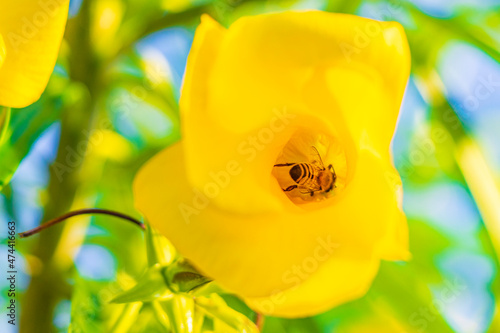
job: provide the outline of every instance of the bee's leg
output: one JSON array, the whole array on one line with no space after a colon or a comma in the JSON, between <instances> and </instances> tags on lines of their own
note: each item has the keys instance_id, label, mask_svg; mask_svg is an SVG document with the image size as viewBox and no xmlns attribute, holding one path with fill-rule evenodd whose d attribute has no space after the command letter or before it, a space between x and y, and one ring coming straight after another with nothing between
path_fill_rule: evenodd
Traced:
<instances>
[{"instance_id":1,"label":"bee's leg","mask_svg":"<svg viewBox=\"0 0 500 333\"><path fill-rule=\"evenodd\" d=\"M285 163L283 164L276 164L273 166L277 167L290 166L295 164L297 163Z\"/></svg>"},{"instance_id":2,"label":"bee's leg","mask_svg":"<svg viewBox=\"0 0 500 333\"><path fill-rule=\"evenodd\" d=\"M304 194L310 194L308 195L313 196L316 191L310 189L306 187L303 187L301 192L299 193Z\"/></svg>"},{"instance_id":3,"label":"bee's leg","mask_svg":"<svg viewBox=\"0 0 500 333\"><path fill-rule=\"evenodd\" d=\"M308 188L305 192L302 193L307 194L309 194L311 197L315 195L314 194L318 192L318 193L321 192L321 189L315 188L317 189L313 189Z\"/></svg>"},{"instance_id":4,"label":"bee's leg","mask_svg":"<svg viewBox=\"0 0 500 333\"><path fill-rule=\"evenodd\" d=\"M292 185L288 187L285 189L281 189L284 191L291 191L297 188L299 186L295 185Z\"/></svg>"}]
</instances>

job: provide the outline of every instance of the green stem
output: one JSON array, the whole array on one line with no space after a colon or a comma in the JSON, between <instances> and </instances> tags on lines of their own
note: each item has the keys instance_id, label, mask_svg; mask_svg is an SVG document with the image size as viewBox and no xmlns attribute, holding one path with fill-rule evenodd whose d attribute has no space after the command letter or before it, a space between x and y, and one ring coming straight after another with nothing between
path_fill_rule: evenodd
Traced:
<instances>
[{"instance_id":1,"label":"green stem","mask_svg":"<svg viewBox=\"0 0 500 333\"><path fill-rule=\"evenodd\" d=\"M3 146L2 145L6 139L7 134L9 127L11 115L11 108L5 107L0 107L0 146Z\"/></svg>"},{"instance_id":2,"label":"green stem","mask_svg":"<svg viewBox=\"0 0 500 333\"><path fill-rule=\"evenodd\" d=\"M183 12L177 13L169 13L151 22L151 23L138 31L133 35L128 38L118 50L115 56L109 58L109 62L104 66L105 68L120 55L129 52L139 40L155 32L178 25L185 25L189 22L199 19L203 13L207 12L209 6L205 5L200 5L191 8Z\"/></svg>"},{"instance_id":3,"label":"green stem","mask_svg":"<svg viewBox=\"0 0 500 333\"><path fill-rule=\"evenodd\" d=\"M42 220L50 220L70 210L78 187L81 181L79 176L85 153L88 140L88 134L92 127L95 107L94 103L98 80L95 59L91 53L92 48L89 33L90 12L89 5L92 1L84 1L80 10L79 15L68 22L66 36L73 52L70 59L70 72L72 80L82 83L89 90L89 95L78 103L64 108L62 112L60 140L55 165L64 166L64 174L53 167L50 168L50 178L47 190L48 201L44 208L44 216ZM23 307L20 316L20 332L50 332L54 331L53 323L54 309L58 302L69 295L69 287L65 279L66 273L54 258L60 239L62 231L62 225L56 225L40 235L30 252L35 254L43 264L42 268L39 274L32 276L31 282L23 298ZM68 150L82 152L77 166L69 162Z\"/></svg>"},{"instance_id":4,"label":"green stem","mask_svg":"<svg viewBox=\"0 0 500 333\"><path fill-rule=\"evenodd\" d=\"M23 308L20 319L20 332L53 332L53 312L54 308L64 295L60 291L59 286L68 286L64 278L65 273L53 259L54 254L58 245L62 231L62 225L56 225L40 235L37 243L30 252L36 255L43 264L42 271L33 277L24 297ZM79 181L80 166L65 173L61 178L52 167L50 171L50 179L47 191L49 199L45 207L43 220L49 220L71 209ZM82 132L82 128L76 127L72 119L77 118L86 128L90 124L90 114L85 107L76 109L65 110L61 124L61 134L58 152L55 162L66 166L67 147L74 149L86 139ZM32 317L36 315L36 320Z\"/></svg>"},{"instance_id":5,"label":"green stem","mask_svg":"<svg viewBox=\"0 0 500 333\"><path fill-rule=\"evenodd\" d=\"M125 305L120 315L116 321L113 326L109 331L111 333L118 333L127 332L131 329L135 322L144 304L139 302L135 302L133 303L129 303Z\"/></svg>"}]
</instances>

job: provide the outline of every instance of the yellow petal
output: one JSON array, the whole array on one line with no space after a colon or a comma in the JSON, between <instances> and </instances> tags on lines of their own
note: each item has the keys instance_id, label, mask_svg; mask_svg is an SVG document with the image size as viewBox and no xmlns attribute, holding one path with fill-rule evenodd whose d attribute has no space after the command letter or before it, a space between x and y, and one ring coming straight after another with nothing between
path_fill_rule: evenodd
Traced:
<instances>
[{"instance_id":1,"label":"yellow petal","mask_svg":"<svg viewBox=\"0 0 500 333\"><path fill-rule=\"evenodd\" d=\"M256 311L278 317L305 317L324 312L336 306L363 296L368 290L378 270L379 263L377 259L367 257L351 258L330 259L311 276L307 276L306 265L310 265L309 261L303 261L302 274L308 278L302 279L300 273L294 274L292 270L283 276L287 279L291 279L297 286L286 291L277 289L267 298L245 298L246 303Z\"/></svg>"},{"instance_id":2,"label":"yellow petal","mask_svg":"<svg viewBox=\"0 0 500 333\"><path fill-rule=\"evenodd\" d=\"M378 251L381 258L385 260L394 261L407 261L411 259L411 254L409 251L409 234L406 216L400 211L395 213L396 215L390 222L388 225L388 230L384 239L379 244Z\"/></svg>"},{"instance_id":3,"label":"yellow petal","mask_svg":"<svg viewBox=\"0 0 500 333\"><path fill-rule=\"evenodd\" d=\"M54 67L65 26L68 12L69 0L20 0L18 1L3 1L0 5L0 35L4 37L6 56L4 63L0 68L0 105L19 108L24 107L38 100L45 88Z\"/></svg>"},{"instance_id":4,"label":"yellow petal","mask_svg":"<svg viewBox=\"0 0 500 333\"><path fill-rule=\"evenodd\" d=\"M294 285L282 277L294 267L315 256L319 245L330 244L331 253L316 262L318 267L331 260L328 271L332 276L338 274L344 262L378 255L380 243L386 236L392 226L398 224L394 219L400 215L394 188L384 177L386 169L382 161L367 150L361 154L355 176L341 196L330 199L335 203L331 205L317 204L317 209L302 211L290 203L288 208L278 213L256 214L232 214L219 209L204 193L192 188L187 179L183 144L177 144L160 153L148 162L137 175L134 184L135 207L163 234L172 241L181 254L188 258L206 275L213 278L230 290L247 297L268 297L276 290L288 290ZM324 307L322 291L318 289L316 293L311 293L303 302L318 302L318 308ZM330 305L347 296L335 294L338 290L327 296ZM288 200L276 183L272 191L284 201ZM225 190L214 183L214 187L220 194ZM367 275L361 264L358 274ZM372 271L363 281L371 280ZM242 187L241 194L247 190Z\"/></svg>"},{"instance_id":5,"label":"yellow petal","mask_svg":"<svg viewBox=\"0 0 500 333\"><path fill-rule=\"evenodd\" d=\"M261 176L269 170L283 146L298 128L313 128L336 134L341 139L350 163L355 164L357 149L368 141L378 154L389 160L389 144L393 134L399 108L409 71L409 54L404 33L397 23L385 23L347 15L312 11L308 12L289 12L242 18L225 30L207 16L196 33L194 46L188 61L187 72L181 98L183 136L185 140L189 182L200 188L210 181L210 172L224 169L227 163L234 160L244 162L241 175L230 184L226 193L214 199L221 208L250 212L279 211L280 205L266 190L270 179ZM373 25L379 29L377 34L371 32L367 45L359 45L357 36L373 29ZM358 53L349 56L342 50L347 44L360 49ZM246 187L248 195L236 197L238 188ZM267 133L270 140L259 140L259 135ZM272 128L277 122L280 126L278 131Z\"/></svg>"},{"instance_id":6,"label":"yellow petal","mask_svg":"<svg viewBox=\"0 0 500 333\"><path fill-rule=\"evenodd\" d=\"M273 108L284 105L303 105L302 88L320 67L330 72L329 77L341 86L347 75L336 76L335 70L341 69L357 75L343 91L353 88L350 84L354 81L359 84L349 94L349 99L353 96L370 104L354 109L345 109L342 104L337 109L321 110L322 115L332 121L344 118L350 128L356 124L367 131L369 135L383 135L388 145L392 135L410 68L410 57L404 31L398 23L376 21L349 15L311 11L307 12L288 12L242 18L231 26L220 47L219 57L204 64L210 67L212 62L215 74L210 80L209 90L213 107L211 113L215 119L229 128L251 128L266 118ZM370 88L376 85L381 85L376 89L382 94L373 101L374 93ZM392 97L378 108L379 100L386 96ZM352 56L344 50L347 44L354 49ZM318 110L307 110L311 115L318 116Z\"/></svg>"}]
</instances>

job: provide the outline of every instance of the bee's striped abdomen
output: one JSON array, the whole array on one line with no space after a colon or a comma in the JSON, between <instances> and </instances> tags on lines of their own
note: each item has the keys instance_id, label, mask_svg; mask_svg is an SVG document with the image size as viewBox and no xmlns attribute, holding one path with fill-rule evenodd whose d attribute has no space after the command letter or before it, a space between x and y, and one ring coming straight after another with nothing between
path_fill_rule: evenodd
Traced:
<instances>
[{"instance_id":1,"label":"bee's striped abdomen","mask_svg":"<svg viewBox=\"0 0 500 333\"><path fill-rule=\"evenodd\" d=\"M310 164L306 163L297 163L291 168L289 172L292 179L299 185L305 185L314 184L316 176L314 167Z\"/></svg>"}]
</instances>

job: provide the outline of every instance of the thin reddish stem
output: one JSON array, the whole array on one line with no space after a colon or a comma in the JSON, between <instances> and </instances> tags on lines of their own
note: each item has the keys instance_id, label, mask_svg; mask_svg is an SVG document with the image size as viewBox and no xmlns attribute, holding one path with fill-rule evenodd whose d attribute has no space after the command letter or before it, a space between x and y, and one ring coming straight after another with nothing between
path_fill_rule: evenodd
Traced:
<instances>
[{"instance_id":1,"label":"thin reddish stem","mask_svg":"<svg viewBox=\"0 0 500 333\"><path fill-rule=\"evenodd\" d=\"M63 215L44 223L39 226L35 228L24 232L18 233L20 238L24 238L38 233L50 227L71 217L75 216L91 214L97 214L108 215L123 219L131 222L137 225L144 230L146 226L142 222L134 218L119 212L103 209L92 208L90 209L82 209L69 212Z\"/></svg>"},{"instance_id":2,"label":"thin reddish stem","mask_svg":"<svg viewBox=\"0 0 500 333\"><path fill-rule=\"evenodd\" d=\"M264 323L264 319L265 317L262 313L256 312L255 324L261 333L263 328Z\"/></svg>"}]
</instances>

